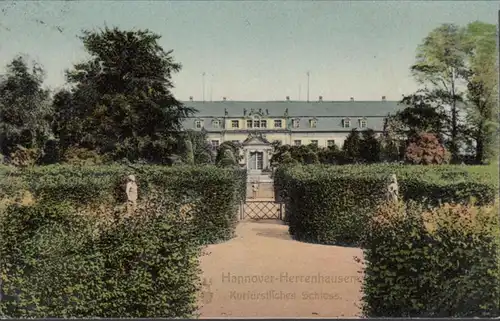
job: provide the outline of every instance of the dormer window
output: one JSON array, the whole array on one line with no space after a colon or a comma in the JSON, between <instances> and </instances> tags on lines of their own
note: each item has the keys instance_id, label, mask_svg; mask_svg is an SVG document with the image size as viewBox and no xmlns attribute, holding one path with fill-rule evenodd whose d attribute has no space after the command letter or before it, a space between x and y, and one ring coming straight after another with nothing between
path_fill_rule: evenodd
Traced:
<instances>
[{"instance_id":1,"label":"dormer window","mask_svg":"<svg viewBox=\"0 0 500 321\"><path fill-rule=\"evenodd\" d=\"M311 119L310 121L309 119L309 124L310 128L316 128L317 126L317 120L315 119Z\"/></svg>"},{"instance_id":2,"label":"dormer window","mask_svg":"<svg viewBox=\"0 0 500 321\"><path fill-rule=\"evenodd\" d=\"M293 119L292 122L292 127L295 128L299 128L299 119Z\"/></svg>"},{"instance_id":3,"label":"dormer window","mask_svg":"<svg viewBox=\"0 0 500 321\"><path fill-rule=\"evenodd\" d=\"M348 119L343 119L343 128L347 128L351 127L351 123L350 119L346 118Z\"/></svg>"},{"instance_id":4,"label":"dormer window","mask_svg":"<svg viewBox=\"0 0 500 321\"><path fill-rule=\"evenodd\" d=\"M220 121L218 120L213 120L212 123L212 127L215 128L219 128L220 126Z\"/></svg>"},{"instance_id":5,"label":"dormer window","mask_svg":"<svg viewBox=\"0 0 500 321\"><path fill-rule=\"evenodd\" d=\"M359 119L359 127L362 128L366 128L367 126L367 120L365 119Z\"/></svg>"},{"instance_id":6,"label":"dormer window","mask_svg":"<svg viewBox=\"0 0 500 321\"><path fill-rule=\"evenodd\" d=\"M199 129L202 128L202 121L200 120L196 120L195 123L195 128Z\"/></svg>"}]
</instances>

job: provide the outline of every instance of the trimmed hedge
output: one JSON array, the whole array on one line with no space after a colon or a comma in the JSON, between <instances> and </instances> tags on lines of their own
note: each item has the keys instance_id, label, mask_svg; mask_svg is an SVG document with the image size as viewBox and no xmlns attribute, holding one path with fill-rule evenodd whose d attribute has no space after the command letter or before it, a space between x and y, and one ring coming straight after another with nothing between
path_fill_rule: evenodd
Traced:
<instances>
[{"instance_id":1,"label":"trimmed hedge","mask_svg":"<svg viewBox=\"0 0 500 321\"><path fill-rule=\"evenodd\" d=\"M335 175L348 175L355 174L359 176L365 175L369 176L379 174L388 176L394 173L397 177L400 190L400 197L407 202L411 200L431 206L436 206L440 203L457 203L468 204L473 197L477 205L492 204L499 191L499 176L498 167L494 166L439 165L433 166L373 164L375 165L360 165L328 166L324 165L308 166L282 167L278 169L275 175L275 192L277 197L282 199L286 196L287 180L292 170L301 170L307 172L323 172Z\"/></svg>"},{"instance_id":2,"label":"trimmed hedge","mask_svg":"<svg viewBox=\"0 0 500 321\"><path fill-rule=\"evenodd\" d=\"M27 184L29 189L37 199L58 201L62 199L76 205L82 206L105 205L119 205L126 201L124 189L126 175L135 174L139 190L139 200L146 198L153 190L172 194L176 198L182 200L187 198L199 200L198 205L194 210L196 214L193 223L197 226L199 238L206 244L228 240L234 236L234 229L237 222L237 207L242 195L242 182L246 177L246 173L239 170L220 168L213 166L180 166L170 167L145 165L134 168L123 166L74 166L58 165L37 167L25 172L23 177Z\"/></svg>"},{"instance_id":3,"label":"trimmed hedge","mask_svg":"<svg viewBox=\"0 0 500 321\"><path fill-rule=\"evenodd\" d=\"M367 223L374 214L377 206L385 201L385 193L390 174L396 173L400 189L400 195L403 201L415 201L427 207L434 207L444 202L468 204L473 198L476 205L492 204L498 192L498 183L485 175L489 172L477 167L455 166L414 166L378 165L318 166L302 166L282 167L277 170L275 177L275 194L277 199L286 202L286 220L289 225L289 231L297 240L325 244L350 245L359 245L366 230Z\"/></svg>"},{"instance_id":4,"label":"trimmed hedge","mask_svg":"<svg viewBox=\"0 0 500 321\"><path fill-rule=\"evenodd\" d=\"M0 270L3 280L3 298L0 302L0 315L17 318L93 318L97 317L112 318L126 317L131 318L191 318L196 310L196 300L200 285L198 260L200 248L195 229L188 215L179 215L180 204L162 194L142 205L133 217L116 221L105 228L96 229L96 222L76 210L68 203L41 202L32 207L12 205L0 217L0 231L3 239L0 245Z\"/></svg>"},{"instance_id":5,"label":"trimmed hedge","mask_svg":"<svg viewBox=\"0 0 500 321\"><path fill-rule=\"evenodd\" d=\"M486 208L475 207L468 205L445 205L430 212L414 204L382 207L371 224L370 232L366 240L364 252L366 263L363 290L363 311L366 317L489 317L500 316L500 228L498 214L498 205Z\"/></svg>"},{"instance_id":6,"label":"trimmed hedge","mask_svg":"<svg viewBox=\"0 0 500 321\"><path fill-rule=\"evenodd\" d=\"M287 178L286 219L289 225L289 232L295 239L308 242L335 245L358 245L363 237L364 227L371 216L371 210L381 202L385 200L384 188L387 183L387 178L382 175L363 176L349 175L338 175L322 171L305 171L297 167L296 171L290 171Z\"/></svg>"}]
</instances>

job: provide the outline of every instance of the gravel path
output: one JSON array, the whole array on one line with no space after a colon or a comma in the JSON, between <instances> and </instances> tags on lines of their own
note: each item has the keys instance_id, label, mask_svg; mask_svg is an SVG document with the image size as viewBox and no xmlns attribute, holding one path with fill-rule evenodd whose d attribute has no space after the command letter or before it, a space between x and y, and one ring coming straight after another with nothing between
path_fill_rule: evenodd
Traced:
<instances>
[{"instance_id":1,"label":"gravel path","mask_svg":"<svg viewBox=\"0 0 500 321\"><path fill-rule=\"evenodd\" d=\"M361 264L355 262L354 257L362 257L361 249L310 244L293 241L288 234L288 228L279 221L242 221L236 228L237 237L225 243L208 246L205 251L208 255L202 256L201 265L205 285L202 290L203 302L200 310L201 318L220 317L357 317L360 313L362 274L358 273L361 268Z\"/></svg>"}]
</instances>

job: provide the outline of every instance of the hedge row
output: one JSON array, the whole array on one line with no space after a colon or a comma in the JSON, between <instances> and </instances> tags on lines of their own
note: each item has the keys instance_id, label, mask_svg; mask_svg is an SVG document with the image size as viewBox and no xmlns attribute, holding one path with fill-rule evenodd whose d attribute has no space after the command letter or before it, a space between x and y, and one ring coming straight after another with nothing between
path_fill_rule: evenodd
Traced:
<instances>
[{"instance_id":1,"label":"hedge row","mask_svg":"<svg viewBox=\"0 0 500 321\"><path fill-rule=\"evenodd\" d=\"M205 243L214 243L232 238L237 219L237 205L242 196L242 181L246 179L246 171L220 168L213 166L178 166L174 167L154 166L140 166L133 168L125 166L89 166L85 167L77 166L56 165L39 167L25 171L22 176L28 188L37 199L60 201L65 200L77 205L114 205L123 204L126 200L124 189L127 174L135 174L139 190L139 202L146 197L153 191L168 193L181 200L186 198L200 200L199 205L194 209L196 214L193 223L197 226L200 239Z\"/></svg>"},{"instance_id":2,"label":"hedge row","mask_svg":"<svg viewBox=\"0 0 500 321\"><path fill-rule=\"evenodd\" d=\"M179 215L180 204L162 195L140 205L137 215L116 221L104 228L96 228L96 222L90 217L82 214L68 203L44 201L31 206L11 205L0 217L0 234L2 238L0 245L0 274L3 280L3 297L0 301L0 316L14 318L117 318L121 317L138 318L190 318L196 310L197 296L200 284L198 260L200 249L195 227L189 214Z\"/></svg>"},{"instance_id":3,"label":"hedge row","mask_svg":"<svg viewBox=\"0 0 500 321\"><path fill-rule=\"evenodd\" d=\"M454 165L419 166L374 164L376 165L356 165L334 166L319 165L309 166L295 166L294 169L300 169L306 172L327 172L336 175L349 175L353 174L366 175L382 174L387 176L396 173L402 199L406 201L411 200L431 206L435 206L441 203L469 203L472 197L478 205L492 203L499 191L499 172L497 166L476 166ZM278 197L286 197L286 181L289 171L293 168L285 167L280 167L275 174L275 190Z\"/></svg>"},{"instance_id":4,"label":"hedge row","mask_svg":"<svg viewBox=\"0 0 500 321\"><path fill-rule=\"evenodd\" d=\"M468 205L446 205L430 211L414 204L409 204L382 208L371 224L364 248L364 254L366 262L363 290L363 311L366 317L489 317L500 316L500 228L498 216L498 205L490 207L475 207Z\"/></svg>"},{"instance_id":5,"label":"hedge row","mask_svg":"<svg viewBox=\"0 0 500 321\"><path fill-rule=\"evenodd\" d=\"M415 201L430 207L446 202L455 203L469 203L472 197L478 205L491 204L498 193L498 182L486 177L486 173L480 173L478 169L462 166L413 166L372 165L322 166L304 166L280 167L275 174L275 196L286 203L286 219L289 224L289 231L297 240L326 244L359 245L365 232L368 221L374 214L375 208L385 200L384 196L390 174L395 173L398 179L401 199L405 201Z\"/></svg>"}]
</instances>

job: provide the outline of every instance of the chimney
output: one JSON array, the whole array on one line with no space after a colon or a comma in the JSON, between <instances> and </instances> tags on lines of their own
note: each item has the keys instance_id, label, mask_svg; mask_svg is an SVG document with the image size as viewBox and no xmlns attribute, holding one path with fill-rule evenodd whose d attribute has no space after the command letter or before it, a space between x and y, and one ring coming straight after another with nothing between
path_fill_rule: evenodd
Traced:
<instances>
[{"instance_id":1,"label":"chimney","mask_svg":"<svg viewBox=\"0 0 500 321\"><path fill-rule=\"evenodd\" d=\"M228 99L225 97L223 97L223 101L226 101Z\"/></svg>"},{"instance_id":2,"label":"chimney","mask_svg":"<svg viewBox=\"0 0 500 321\"><path fill-rule=\"evenodd\" d=\"M350 97L350 101L353 102L354 101L354 97Z\"/></svg>"},{"instance_id":3,"label":"chimney","mask_svg":"<svg viewBox=\"0 0 500 321\"><path fill-rule=\"evenodd\" d=\"M189 99L191 101L193 101L193 96L190 96Z\"/></svg>"},{"instance_id":4,"label":"chimney","mask_svg":"<svg viewBox=\"0 0 500 321\"><path fill-rule=\"evenodd\" d=\"M286 101L290 101L290 96L286 96Z\"/></svg>"},{"instance_id":5,"label":"chimney","mask_svg":"<svg viewBox=\"0 0 500 321\"><path fill-rule=\"evenodd\" d=\"M319 96L319 102L322 102L323 101L323 97L321 96Z\"/></svg>"},{"instance_id":6,"label":"chimney","mask_svg":"<svg viewBox=\"0 0 500 321\"><path fill-rule=\"evenodd\" d=\"M386 96L382 96L382 101L386 101Z\"/></svg>"}]
</instances>

